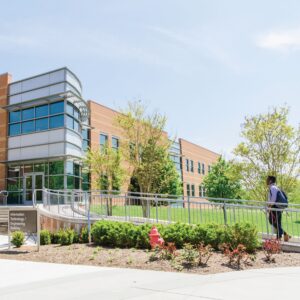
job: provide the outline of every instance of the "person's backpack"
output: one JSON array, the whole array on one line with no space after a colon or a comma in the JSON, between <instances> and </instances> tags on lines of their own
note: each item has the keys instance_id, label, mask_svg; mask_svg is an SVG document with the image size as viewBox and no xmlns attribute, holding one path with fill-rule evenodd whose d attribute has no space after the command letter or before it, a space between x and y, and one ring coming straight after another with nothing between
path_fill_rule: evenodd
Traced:
<instances>
[{"instance_id":1,"label":"person's backpack","mask_svg":"<svg viewBox=\"0 0 300 300\"><path fill-rule=\"evenodd\" d=\"M283 191L279 189L278 188L276 199L276 206L280 209L284 209L288 207L288 198L284 191Z\"/></svg>"}]
</instances>

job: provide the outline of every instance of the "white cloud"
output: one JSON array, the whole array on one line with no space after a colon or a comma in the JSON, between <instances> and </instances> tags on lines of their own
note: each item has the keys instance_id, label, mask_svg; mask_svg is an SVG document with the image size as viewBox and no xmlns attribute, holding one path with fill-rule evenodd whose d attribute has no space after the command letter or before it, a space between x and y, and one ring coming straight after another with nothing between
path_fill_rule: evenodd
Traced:
<instances>
[{"instance_id":1,"label":"white cloud","mask_svg":"<svg viewBox=\"0 0 300 300\"><path fill-rule=\"evenodd\" d=\"M256 38L256 45L262 48L270 49L275 50L287 51L300 50L300 28L296 29L283 31L276 31L270 32L266 34L261 35Z\"/></svg>"}]
</instances>

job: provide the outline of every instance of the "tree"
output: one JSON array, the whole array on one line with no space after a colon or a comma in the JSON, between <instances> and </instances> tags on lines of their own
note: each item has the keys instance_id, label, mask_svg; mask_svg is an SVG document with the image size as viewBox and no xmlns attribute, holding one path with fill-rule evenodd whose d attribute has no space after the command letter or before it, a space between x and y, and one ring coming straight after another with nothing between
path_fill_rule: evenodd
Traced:
<instances>
[{"instance_id":1,"label":"tree","mask_svg":"<svg viewBox=\"0 0 300 300\"><path fill-rule=\"evenodd\" d=\"M169 154L170 142L164 130L166 122L166 117L156 112L148 114L145 105L139 102L129 102L127 109L117 116L116 121L117 125L122 129L125 139L122 143L122 152L126 160L131 167L133 177L138 185L139 189L141 193L154 193L160 190L164 190L167 181L170 187L170 180L174 178L174 173L168 171L166 164ZM149 217L150 213L149 201L142 200L143 217ZM162 181L157 180L160 178Z\"/></svg>"},{"instance_id":2,"label":"tree","mask_svg":"<svg viewBox=\"0 0 300 300\"><path fill-rule=\"evenodd\" d=\"M265 200L267 195L266 184L265 182L268 175L276 176L278 181L278 185L288 194L294 187L299 174L300 152L300 130L294 128L288 124L288 118L289 110L284 107L282 108L274 108L267 113L245 118L245 122L242 126L242 136L244 141L237 146L234 152L237 156L236 163L236 169L241 173L243 185L249 193L250 197L256 200Z\"/></svg>"},{"instance_id":3,"label":"tree","mask_svg":"<svg viewBox=\"0 0 300 300\"><path fill-rule=\"evenodd\" d=\"M92 173L96 178L97 185L100 190L105 190L109 192L115 190L119 191L125 179L125 172L121 166L121 152L111 148L107 145L106 145L100 149L93 150L89 149L87 152L85 162ZM112 198L108 196L107 203L107 214L112 216Z\"/></svg>"},{"instance_id":4,"label":"tree","mask_svg":"<svg viewBox=\"0 0 300 300\"><path fill-rule=\"evenodd\" d=\"M221 156L217 163L213 165L210 172L204 179L203 183L208 197L215 198L240 199L242 191L240 179L234 171L233 165L229 162L226 162Z\"/></svg>"}]
</instances>

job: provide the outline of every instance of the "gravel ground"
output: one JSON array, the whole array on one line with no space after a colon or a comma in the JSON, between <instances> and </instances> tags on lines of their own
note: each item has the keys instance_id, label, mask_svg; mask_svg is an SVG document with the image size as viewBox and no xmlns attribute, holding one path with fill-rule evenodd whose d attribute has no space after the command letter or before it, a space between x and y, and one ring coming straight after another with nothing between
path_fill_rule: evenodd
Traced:
<instances>
[{"instance_id":1,"label":"gravel ground","mask_svg":"<svg viewBox=\"0 0 300 300\"><path fill-rule=\"evenodd\" d=\"M0 251L0 259L9 259L31 261L69 264L101 266L131 268L136 269L181 272L204 274L210 274L226 272L237 270L236 267L228 265L228 259L218 252L214 252L207 265L187 268L182 268L178 258L174 261L160 260L150 261L151 251L132 249L116 249L92 246L84 244L74 244L70 246L50 245L41 247L38 253L35 247L28 246L24 246L19 249L14 249L10 251ZM300 253L283 253L275 255L275 263L266 263L263 251L258 251L254 262L250 261L246 264L241 265L241 270L252 269L281 267L296 266L300 266Z\"/></svg>"}]
</instances>

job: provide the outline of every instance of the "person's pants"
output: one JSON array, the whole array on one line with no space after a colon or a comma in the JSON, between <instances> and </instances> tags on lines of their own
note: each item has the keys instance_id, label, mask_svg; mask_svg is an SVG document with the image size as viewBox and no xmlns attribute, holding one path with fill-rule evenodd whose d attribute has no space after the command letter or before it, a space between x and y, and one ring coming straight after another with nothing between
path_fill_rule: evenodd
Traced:
<instances>
[{"instance_id":1,"label":"person's pants","mask_svg":"<svg viewBox=\"0 0 300 300\"><path fill-rule=\"evenodd\" d=\"M277 238L280 239L285 232L284 231L282 227L282 211L277 211L271 210L269 213L269 222L277 231Z\"/></svg>"}]
</instances>

